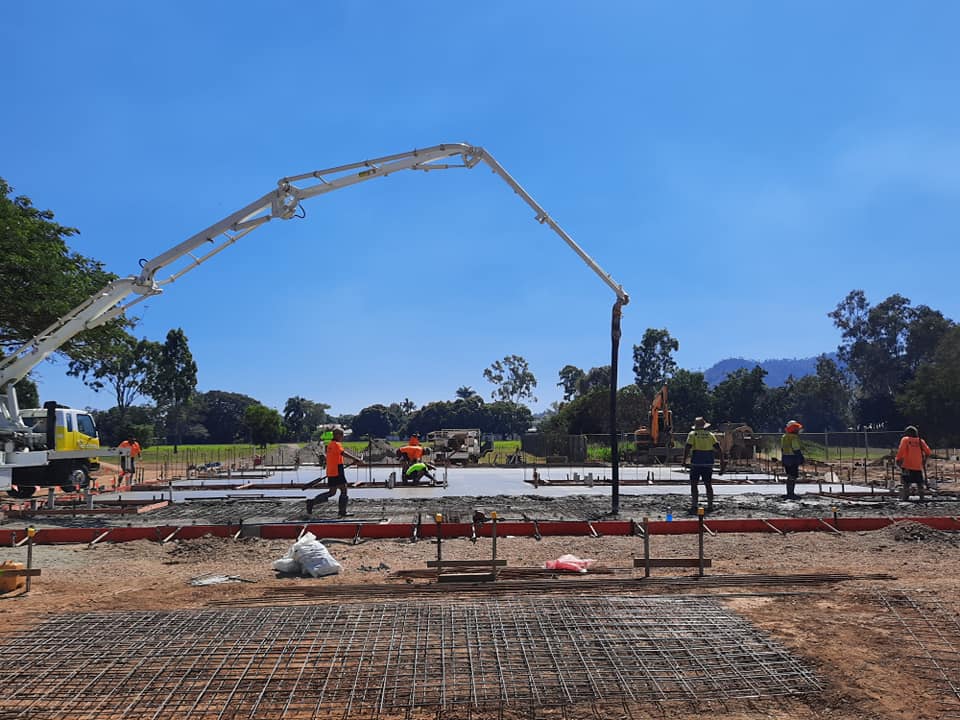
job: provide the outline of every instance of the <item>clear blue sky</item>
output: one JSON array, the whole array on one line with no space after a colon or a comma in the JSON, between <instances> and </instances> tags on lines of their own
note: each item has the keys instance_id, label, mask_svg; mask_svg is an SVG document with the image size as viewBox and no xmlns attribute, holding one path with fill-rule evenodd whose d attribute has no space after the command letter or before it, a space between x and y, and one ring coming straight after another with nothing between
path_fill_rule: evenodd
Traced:
<instances>
[{"instance_id":1,"label":"clear blue sky","mask_svg":"<svg viewBox=\"0 0 960 720\"><path fill-rule=\"evenodd\" d=\"M960 100L958 92L960 6L950 2L885 3L397 2L252 3L234 2L51 2L6 4L0 35L5 52L6 108L0 115L0 175L61 222L81 229L71 246L122 275L275 187L279 177L445 142L484 145L631 295L623 320L621 384L631 379L631 349L648 327L667 327L680 342L680 366L703 370L723 357L804 357L836 349L839 337L826 315L851 289L862 288L873 303L895 292L959 318ZM279 409L292 394L331 404L333 413L355 412L373 402L450 400L461 384L491 395L481 371L507 353L525 356L539 381L537 410L560 398L557 371L568 363L587 369L608 363L611 291L490 172L480 170L401 174L319 197L306 204L307 219L270 223L145 303L136 334L161 341L170 328L183 327L199 367L199 389L243 392ZM65 377L63 362L38 369L42 398L105 409L114 402Z\"/></svg>"}]
</instances>

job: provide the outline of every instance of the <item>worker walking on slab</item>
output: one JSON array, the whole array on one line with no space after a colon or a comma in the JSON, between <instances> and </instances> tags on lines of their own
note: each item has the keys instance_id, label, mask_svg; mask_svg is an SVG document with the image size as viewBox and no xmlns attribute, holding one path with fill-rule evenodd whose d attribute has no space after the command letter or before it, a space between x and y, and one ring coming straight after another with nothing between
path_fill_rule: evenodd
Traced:
<instances>
[{"instance_id":1,"label":"worker walking on slab","mask_svg":"<svg viewBox=\"0 0 960 720\"><path fill-rule=\"evenodd\" d=\"M715 459L719 459L722 467L723 461L722 450L715 435L707 430L710 425L701 417L696 417L692 428L687 437L684 449L683 466L689 466L692 505L688 513L697 515L698 503L698 483L703 482L706 491L708 503L706 511L711 513L714 508L714 493L712 485L712 473Z\"/></svg>"},{"instance_id":2,"label":"worker walking on slab","mask_svg":"<svg viewBox=\"0 0 960 720\"><path fill-rule=\"evenodd\" d=\"M910 425L905 430L905 436L901 438L895 461L901 472L902 482L900 499L904 501L909 499L911 485L914 484L918 486L919 501L923 503L926 485L925 466L927 459L931 454L931 450L919 434L917 427Z\"/></svg>"},{"instance_id":3,"label":"worker walking on slab","mask_svg":"<svg viewBox=\"0 0 960 720\"><path fill-rule=\"evenodd\" d=\"M804 461L799 434L803 427L801 423L795 420L790 420L785 427L785 431L781 439L781 460L786 476L786 494L783 499L799 499L795 492L795 487L799 477L799 471Z\"/></svg>"},{"instance_id":4,"label":"worker walking on slab","mask_svg":"<svg viewBox=\"0 0 960 720\"><path fill-rule=\"evenodd\" d=\"M347 511L348 496L347 491L347 480L345 474L344 458L350 459L357 463L362 462L361 458L347 451L342 444L344 434L342 429L337 428L332 431L332 437L326 446L326 470L329 489L306 501L306 510L308 515L312 513L315 503L327 501L339 492L339 517L345 517L350 514Z\"/></svg>"}]
</instances>

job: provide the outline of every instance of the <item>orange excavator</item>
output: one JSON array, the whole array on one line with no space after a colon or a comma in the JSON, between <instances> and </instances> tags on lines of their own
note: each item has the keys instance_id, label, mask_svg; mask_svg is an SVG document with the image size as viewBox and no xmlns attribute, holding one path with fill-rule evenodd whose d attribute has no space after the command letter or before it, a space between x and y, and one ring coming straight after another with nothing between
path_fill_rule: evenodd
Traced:
<instances>
[{"instance_id":1,"label":"orange excavator","mask_svg":"<svg viewBox=\"0 0 960 720\"><path fill-rule=\"evenodd\" d=\"M668 462L682 458L682 448L674 448L672 440L673 424L672 413L669 407L667 385L663 385L652 400L647 424L637 429L634 434L638 462Z\"/></svg>"}]
</instances>

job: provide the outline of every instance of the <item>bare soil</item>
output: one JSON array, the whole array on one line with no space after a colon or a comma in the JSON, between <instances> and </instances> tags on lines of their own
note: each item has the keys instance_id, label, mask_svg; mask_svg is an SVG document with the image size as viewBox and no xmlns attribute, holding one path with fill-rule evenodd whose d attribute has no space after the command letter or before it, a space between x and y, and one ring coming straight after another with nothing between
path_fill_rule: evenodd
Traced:
<instances>
[{"instance_id":1,"label":"bare soil","mask_svg":"<svg viewBox=\"0 0 960 720\"><path fill-rule=\"evenodd\" d=\"M934 594L940 600L960 608L960 550L957 536L905 522L872 533L797 533L784 536L723 534L706 537L706 555L714 560L710 574L888 573L897 577L890 581L851 581L829 586L753 588L759 594L725 600L735 609L811 664L826 684L824 693L801 700L669 708L651 711L651 717L693 718L708 713L723 718L786 718L848 720L867 718L940 718L948 688L916 676L909 656L917 654L902 630L873 594L875 588ZM133 543L34 547L33 563L42 569L29 594L11 593L0 598L0 629L24 628L52 613L98 610L167 609L200 608L214 602L283 596L283 589L404 582L391 577L396 570L425 568L425 561L435 558L435 544L403 541L327 542L328 548L344 567L341 575L318 579L281 576L270 565L287 551L289 542L254 539L227 540L209 537L165 544L143 541ZM565 553L596 559L599 565L626 569L643 552L640 539L627 537L522 539L500 538L497 553L513 567L542 567L544 562ZM654 536L651 554L660 557L696 557L696 536ZM444 557L451 559L489 558L489 541L449 540L444 543ZM189 580L212 572L253 581L193 587ZM0 558L25 562L26 548L0 549ZM662 569L657 577L680 573ZM804 591L797 595L774 594L793 590ZM574 710L564 716L580 717ZM585 709L583 717L596 716Z\"/></svg>"}]
</instances>

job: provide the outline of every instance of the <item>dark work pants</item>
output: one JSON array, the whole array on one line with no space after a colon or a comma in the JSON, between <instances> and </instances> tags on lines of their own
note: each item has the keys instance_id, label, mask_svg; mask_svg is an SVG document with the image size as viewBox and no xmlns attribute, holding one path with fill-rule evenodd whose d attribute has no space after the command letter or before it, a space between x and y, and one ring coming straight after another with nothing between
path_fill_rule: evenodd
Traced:
<instances>
[{"instance_id":1,"label":"dark work pants","mask_svg":"<svg viewBox=\"0 0 960 720\"><path fill-rule=\"evenodd\" d=\"M347 481L345 475L344 466L340 464L338 476L334 477L328 477L328 482L329 490L316 496L315 500L330 500L339 490L340 494L338 501L338 511L341 516L346 513L348 501L347 486Z\"/></svg>"},{"instance_id":2,"label":"dark work pants","mask_svg":"<svg viewBox=\"0 0 960 720\"><path fill-rule=\"evenodd\" d=\"M692 504L691 507L696 508L698 504L698 483L701 482L705 485L709 508L713 506L713 502L714 494L712 486L712 467L700 467L692 466L690 469L690 480Z\"/></svg>"},{"instance_id":3,"label":"dark work pants","mask_svg":"<svg viewBox=\"0 0 960 720\"><path fill-rule=\"evenodd\" d=\"M902 475L901 500L907 500L910 495L910 487L913 483L917 486L920 499L923 500L925 491L925 477L923 471L919 470L904 470L901 471Z\"/></svg>"},{"instance_id":4,"label":"dark work pants","mask_svg":"<svg viewBox=\"0 0 960 720\"><path fill-rule=\"evenodd\" d=\"M785 482L786 486L786 495L791 498L795 497L795 486L798 479L800 466L798 464L788 463L784 463L784 469L786 476Z\"/></svg>"}]
</instances>

